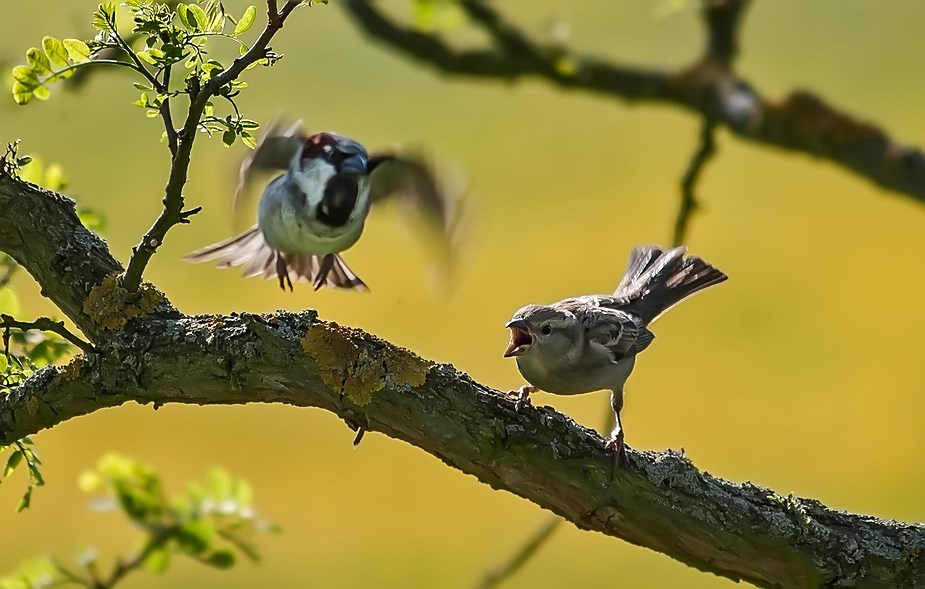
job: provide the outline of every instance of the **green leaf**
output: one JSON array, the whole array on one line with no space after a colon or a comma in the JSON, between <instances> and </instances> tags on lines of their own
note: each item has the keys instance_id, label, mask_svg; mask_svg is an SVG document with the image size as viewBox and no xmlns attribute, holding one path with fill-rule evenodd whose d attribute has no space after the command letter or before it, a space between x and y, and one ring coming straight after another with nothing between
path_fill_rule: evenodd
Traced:
<instances>
[{"instance_id":1,"label":"green leaf","mask_svg":"<svg viewBox=\"0 0 925 589\"><path fill-rule=\"evenodd\" d=\"M169 567L171 558L171 554L166 548L160 548L151 552L144 561L143 565L147 570L156 574L164 573Z\"/></svg>"},{"instance_id":2,"label":"green leaf","mask_svg":"<svg viewBox=\"0 0 925 589\"><path fill-rule=\"evenodd\" d=\"M15 81L12 86L12 95L15 102L20 105L25 105L30 101L33 95L33 88L35 87L25 85L19 81Z\"/></svg>"},{"instance_id":3,"label":"green leaf","mask_svg":"<svg viewBox=\"0 0 925 589\"><path fill-rule=\"evenodd\" d=\"M188 7L188 19L195 30L206 30L208 22L208 18L204 10L198 4L190 4Z\"/></svg>"},{"instance_id":4,"label":"green leaf","mask_svg":"<svg viewBox=\"0 0 925 589\"><path fill-rule=\"evenodd\" d=\"M82 224L88 229L92 231L99 232L105 230L106 224L106 219L102 214L92 209L86 208L78 208L78 216Z\"/></svg>"},{"instance_id":5,"label":"green leaf","mask_svg":"<svg viewBox=\"0 0 925 589\"><path fill-rule=\"evenodd\" d=\"M224 132L222 136L222 141L226 147L233 145L237 136L234 130L229 129Z\"/></svg>"},{"instance_id":6,"label":"green leaf","mask_svg":"<svg viewBox=\"0 0 925 589\"><path fill-rule=\"evenodd\" d=\"M16 316L20 313L20 305L16 294L10 287L0 287L0 313Z\"/></svg>"},{"instance_id":7,"label":"green leaf","mask_svg":"<svg viewBox=\"0 0 925 589\"><path fill-rule=\"evenodd\" d=\"M188 8L186 4L181 3L177 5L176 10L178 16L181 22L186 29L191 31L195 29L195 25L190 21L189 16Z\"/></svg>"},{"instance_id":8,"label":"green leaf","mask_svg":"<svg viewBox=\"0 0 925 589\"><path fill-rule=\"evenodd\" d=\"M14 450L8 459L3 473L4 478L8 477L14 472L17 467L22 461L24 454L18 450Z\"/></svg>"},{"instance_id":9,"label":"green leaf","mask_svg":"<svg viewBox=\"0 0 925 589\"><path fill-rule=\"evenodd\" d=\"M50 96L50 90L45 86L40 86L33 89L33 96L41 100L47 100Z\"/></svg>"},{"instance_id":10,"label":"green leaf","mask_svg":"<svg viewBox=\"0 0 925 589\"><path fill-rule=\"evenodd\" d=\"M13 68L11 74L14 80L32 89L39 84L38 74L30 67L21 65Z\"/></svg>"},{"instance_id":11,"label":"green leaf","mask_svg":"<svg viewBox=\"0 0 925 589\"><path fill-rule=\"evenodd\" d=\"M234 566L236 558L233 552L228 549L218 549L202 561L204 563L217 568L225 570Z\"/></svg>"},{"instance_id":12,"label":"green leaf","mask_svg":"<svg viewBox=\"0 0 925 589\"><path fill-rule=\"evenodd\" d=\"M243 131L240 136L242 141L245 145L251 149L256 149L256 137L247 131Z\"/></svg>"},{"instance_id":13,"label":"green leaf","mask_svg":"<svg viewBox=\"0 0 925 589\"><path fill-rule=\"evenodd\" d=\"M45 76L51 74L51 65L47 56L40 50L36 48L30 48L26 53L26 59L35 74L39 76Z\"/></svg>"},{"instance_id":14,"label":"green leaf","mask_svg":"<svg viewBox=\"0 0 925 589\"><path fill-rule=\"evenodd\" d=\"M68 182L61 165L57 163L52 163L47 167L42 185L48 189L57 192L61 192L67 186Z\"/></svg>"},{"instance_id":15,"label":"green leaf","mask_svg":"<svg viewBox=\"0 0 925 589\"><path fill-rule=\"evenodd\" d=\"M255 5L248 6L236 25L233 34L236 36L241 35L251 28L255 21L257 10Z\"/></svg>"},{"instance_id":16,"label":"green leaf","mask_svg":"<svg viewBox=\"0 0 925 589\"><path fill-rule=\"evenodd\" d=\"M0 354L0 373L4 373L6 370L8 366L8 362L5 354L1 353Z\"/></svg>"},{"instance_id":17,"label":"green leaf","mask_svg":"<svg viewBox=\"0 0 925 589\"><path fill-rule=\"evenodd\" d=\"M22 512L30 506L31 502L31 498L34 488L33 486L29 486L18 504L16 510L18 512Z\"/></svg>"},{"instance_id":18,"label":"green leaf","mask_svg":"<svg viewBox=\"0 0 925 589\"><path fill-rule=\"evenodd\" d=\"M149 51L140 51L135 54L141 60L152 65L157 65L157 62L154 60Z\"/></svg>"},{"instance_id":19,"label":"green leaf","mask_svg":"<svg viewBox=\"0 0 925 589\"><path fill-rule=\"evenodd\" d=\"M97 471L93 470L85 470L78 476L78 488L84 492L92 492L97 490L103 486L103 479Z\"/></svg>"},{"instance_id":20,"label":"green leaf","mask_svg":"<svg viewBox=\"0 0 925 589\"><path fill-rule=\"evenodd\" d=\"M54 65L64 66L68 65L68 54L62 42L56 38L49 36L45 36L42 40L42 48Z\"/></svg>"},{"instance_id":21,"label":"green leaf","mask_svg":"<svg viewBox=\"0 0 925 589\"><path fill-rule=\"evenodd\" d=\"M198 519L183 522L179 527L177 533L177 540L180 546L181 550L189 554L200 554L206 551L212 543L216 535L216 531L213 525L206 521Z\"/></svg>"},{"instance_id":22,"label":"green leaf","mask_svg":"<svg viewBox=\"0 0 925 589\"><path fill-rule=\"evenodd\" d=\"M87 44L80 40L76 39L64 39L63 44L71 61L75 63L82 63L90 61L91 51Z\"/></svg>"}]
</instances>

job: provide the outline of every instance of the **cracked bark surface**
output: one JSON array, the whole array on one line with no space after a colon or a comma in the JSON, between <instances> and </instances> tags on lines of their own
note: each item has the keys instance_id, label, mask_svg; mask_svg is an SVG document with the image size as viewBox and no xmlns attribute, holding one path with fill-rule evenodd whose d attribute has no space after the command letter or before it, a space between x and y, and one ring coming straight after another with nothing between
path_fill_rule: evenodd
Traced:
<instances>
[{"instance_id":1,"label":"cracked bark surface","mask_svg":"<svg viewBox=\"0 0 925 589\"><path fill-rule=\"evenodd\" d=\"M486 484L519 495L585 529L601 532L658 551L698 569L765 587L888 587L925 585L925 527L831 510L815 500L785 497L751 483L735 484L704 473L678 453L629 451L630 469L620 471L608 487L613 456L603 449L603 438L554 410L542 407L515 412L513 400L445 364L435 364L360 330L320 321L314 312L185 316L164 300L118 329L102 327L96 315L85 311L87 299L112 273L123 271L102 240L81 226L70 199L0 176L0 249L12 255L41 285L44 293L81 329L99 351L77 357L69 365L47 367L0 399L0 445L100 409L128 403L240 404L258 402L316 407L336 414L354 429L362 426L416 446ZM116 299L115 306L136 304L130 299Z\"/></svg>"}]
</instances>

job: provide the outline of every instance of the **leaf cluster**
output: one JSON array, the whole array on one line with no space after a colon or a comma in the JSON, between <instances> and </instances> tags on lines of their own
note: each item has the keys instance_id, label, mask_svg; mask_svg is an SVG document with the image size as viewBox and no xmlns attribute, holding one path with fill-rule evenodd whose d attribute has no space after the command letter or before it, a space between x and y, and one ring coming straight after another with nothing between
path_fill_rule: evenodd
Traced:
<instances>
[{"instance_id":1,"label":"leaf cluster","mask_svg":"<svg viewBox=\"0 0 925 589\"><path fill-rule=\"evenodd\" d=\"M123 455L112 454L102 457L95 468L81 474L78 485L86 492L103 493L112 507L117 508L143 534L139 550L133 555L119 559L109 574L101 574L96 553L88 550L76 560L82 570L76 571L50 558L27 562L12 574L0 580L0 589L35 589L55 584L74 584L96 589L107 589L114 586L132 571L143 569L156 573L165 573L176 556L187 556L205 565L228 570L242 557L255 562L261 558L253 540L259 532L279 530L258 519L252 505L253 495L251 487L245 480L232 478L222 469L211 469L203 482L190 484L185 493L174 499L168 498L159 475L151 468Z\"/></svg>"},{"instance_id":2,"label":"leaf cluster","mask_svg":"<svg viewBox=\"0 0 925 589\"><path fill-rule=\"evenodd\" d=\"M203 86L226 69L226 65L209 53L208 42L215 37L235 43L239 55L245 54L250 46L240 38L250 30L256 20L257 8L251 4L238 19L228 13L222 3L214 0L199 0L190 3L158 2L151 0L126 0L119 8L114 2L100 4L90 20L98 34L91 40L44 38L41 49L34 47L26 52L26 64L13 68L13 96L17 103L26 105L32 98L47 99L50 95L49 85L69 78L79 69L91 66L125 67L135 71L139 77L133 84L141 92L134 104L144 109L149 118L161 117L170 99L182 95L193 101ZM217 88L213 95L228 101L232 112L224 116L217 115L211 99L207 104L198 128L208 134L220 133L224 144L231 145L239 138L250 147L254 146L257 123L242 116L234 100L248 84L236 78ZM248 69L257 65L271 65L282 56L267 50L264 57L251 64ZM123 34L120 29L121 10L127 11L132 23L131 33ZM186 72L181 82L171 82L171 72L175 66Z\"/></svg>"}]
</instances>

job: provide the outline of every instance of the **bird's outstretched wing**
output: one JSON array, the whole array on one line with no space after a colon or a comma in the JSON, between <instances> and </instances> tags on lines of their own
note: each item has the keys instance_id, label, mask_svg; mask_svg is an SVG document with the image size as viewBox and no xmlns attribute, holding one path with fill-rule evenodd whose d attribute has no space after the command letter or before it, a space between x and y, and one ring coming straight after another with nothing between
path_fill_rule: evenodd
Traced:
<instances>
[{"instance_id":1,"label":"bird's outstretched wing","mask_svg":"<svg viewBox=\"0 0 925 589\"><path fill-rule=\"evenodd\" d=\"M391 153L383 154L371 154L369 162L370 186L370 202L373 206L386 200L400 203L405 212L411 212L410 217L422 220L425 231L436 239L442 255L451 256L462 229L463 195L463 180L437 175L433 166L422 158Z\"/></svg>"},{"instance_id":2,"label":"bird's outstretched wing","mask_svg":"<svg viewBox=\"0 0 925 589\"><path fill-rule=\"evenodd\" d=\"M610 351L616 361L629 355L641 352L654 340L654 334L646 328L639 317L619 310L602 307L593 307L585 310L582 314L582 318L589 341L603 346Z\"/></svg>"},{"instance_id":3,"label":"bird's outstretched wing","mask_svg":"<svg viewBox=\"0 0 925 589\"><path fill-rule=\"evenodd\" d=\"M236 215L239 210L253 175L256 171L275 171L286 170L295 155L301 148L306 138L302 130L301 121L297 121L285 129L280 131L280 121L278 116L268 126L249 155L241 162L238 173L238 183L234 194L233 211Z\"/></svg>"}]
</instances>

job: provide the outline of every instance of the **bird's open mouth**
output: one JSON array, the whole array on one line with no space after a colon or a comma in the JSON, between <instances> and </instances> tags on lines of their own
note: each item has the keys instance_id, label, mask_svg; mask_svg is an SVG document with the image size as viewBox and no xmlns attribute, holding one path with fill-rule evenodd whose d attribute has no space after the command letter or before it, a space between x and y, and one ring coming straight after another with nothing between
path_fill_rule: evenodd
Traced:
<instances>
[{"instance_id":1,"label":"bird's open mouth","mask_svg":"<svg viewBox=\"0 0 925 589\"><path fill-rule=\"evenodd\" d=\"M533 342L532 337L526 330L516 326L508 325L511 331L511 339L503 357L510 357L520 355L527 351L531 347Z\"/></svg>"}]
</instances>

